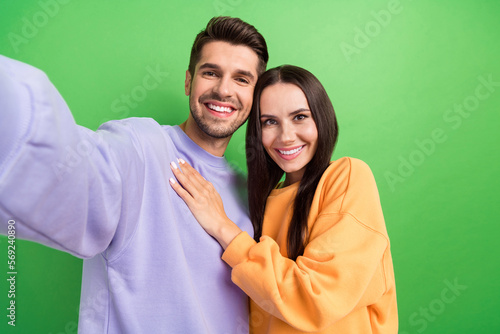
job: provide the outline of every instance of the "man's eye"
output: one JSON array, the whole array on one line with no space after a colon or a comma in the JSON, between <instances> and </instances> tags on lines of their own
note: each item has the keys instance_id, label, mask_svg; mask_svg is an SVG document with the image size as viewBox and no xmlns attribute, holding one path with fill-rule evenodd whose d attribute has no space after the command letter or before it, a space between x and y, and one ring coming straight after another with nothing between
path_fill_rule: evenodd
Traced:
<instances>
[{"instance_id":1,"label":"man's eye","mask_svg":"<svg viewBox=\"0 0 500 334\"><path fill-rule=\"evenodd\" d=\"M203 74L206 76L211 76L209 77L216 76L216 73L211 71L205 71Z\"/></svg>"},{"instance_id":2,"label":"man's eye","mask_svg":"<svg viewBox=\"0 0 500 334\"><path fill-rule=\"evenodd\" d=\"M243 78L237 78L236 80L239 82L246 84L250 83L249 82L247 79Z\"/></svg>"}]
</instances>

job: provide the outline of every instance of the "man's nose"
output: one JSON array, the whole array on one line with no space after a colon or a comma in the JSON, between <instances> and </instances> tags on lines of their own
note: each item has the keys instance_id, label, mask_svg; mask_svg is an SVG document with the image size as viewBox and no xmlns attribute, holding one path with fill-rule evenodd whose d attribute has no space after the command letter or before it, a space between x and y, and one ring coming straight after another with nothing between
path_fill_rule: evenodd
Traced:
<instances>
[{"instance_id":1,"label":"man's nose","mask_svg":"<svg viewBox=\"0 0 500 334\"><path fill-rule=\"evenodd\" d=\"M233 92L232 91L232 86L231 79L228 77L221 77L214 88L215 93L216 92L223 98L227 97L232 96Z\"/></svg>"}]
</instances>

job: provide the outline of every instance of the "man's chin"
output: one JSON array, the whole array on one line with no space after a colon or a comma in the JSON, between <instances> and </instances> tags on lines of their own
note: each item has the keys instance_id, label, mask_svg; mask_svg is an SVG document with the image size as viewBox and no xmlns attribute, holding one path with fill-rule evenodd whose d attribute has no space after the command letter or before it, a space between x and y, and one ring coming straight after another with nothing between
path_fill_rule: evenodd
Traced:
<instances>
[{"instance_id":1,"label":"man's chin","mask_svg":"<svg viewBox=\"0 0 500 334\"><path fill-rule=\"evenodd\" d=\"M210 119L199 117L197 113L194 113L191 109L191 116L199 129L208 136L217 139L225 139L230 137L244 124L244 120L241 124L235 124L234 121L235 120L231 121L226 118L218 118L212 115L209 116Z\"/></svg>"},{"instance_id":2,"label":"man's chin","mask_svg":"<svg viewBox=\"0 0 500 334\"><path fill-rule=\"evenodd\" d=\"M224 139L229 138L233 135L236 130L228 129L215 129L212 127L200 127L200 128L206 135L215 139Z\"/></svg>"}]
</instances>

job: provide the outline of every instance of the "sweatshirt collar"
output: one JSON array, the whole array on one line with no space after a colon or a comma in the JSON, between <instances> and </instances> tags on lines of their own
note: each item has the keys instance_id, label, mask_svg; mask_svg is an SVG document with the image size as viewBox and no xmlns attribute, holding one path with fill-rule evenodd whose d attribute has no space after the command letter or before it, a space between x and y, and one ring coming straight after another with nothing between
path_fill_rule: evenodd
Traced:
<instances>
[{"instance_id":1,"label":"sweatshirt collar","mask_svg":"<svg viewBox=\"0 0 500 334\"><path fill-rule=\"evenodd\" d=\"M197 144L190 138L186 134L178 125L172 126L172 128L177 136L180 145L177 145L180 152L184 151L189 152L189 156L181 157L179 158L183 158L192 165L192 159L196 159L197 161L201 161L215 167L226 168L227 164L225 156L221 157L213 155L202 148Z\"/></svg>"}]
</instances>

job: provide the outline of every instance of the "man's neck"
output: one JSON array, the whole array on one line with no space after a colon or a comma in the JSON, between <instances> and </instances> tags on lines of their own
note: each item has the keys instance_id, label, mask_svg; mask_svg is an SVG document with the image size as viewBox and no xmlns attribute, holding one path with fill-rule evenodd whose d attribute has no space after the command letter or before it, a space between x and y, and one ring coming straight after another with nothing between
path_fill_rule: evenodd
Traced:
<instances>
[{"instance_id":1,"label":"man's neck","mask_svg":"<svg viewBox=\"0 0 500 334\"><path fill-rule=\"evenodd\" d=\"M206 151L212 155L222 157L228 145L229 141L231 137L223 138L215 138L208 135L201 130L193 120L188 119L183 123L178 126L186 133L189 138Z\"/></svg>"}]
</instances>

